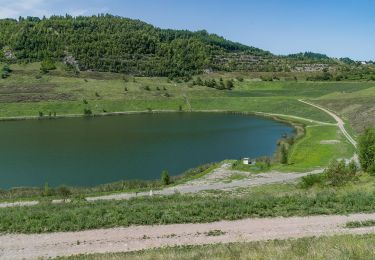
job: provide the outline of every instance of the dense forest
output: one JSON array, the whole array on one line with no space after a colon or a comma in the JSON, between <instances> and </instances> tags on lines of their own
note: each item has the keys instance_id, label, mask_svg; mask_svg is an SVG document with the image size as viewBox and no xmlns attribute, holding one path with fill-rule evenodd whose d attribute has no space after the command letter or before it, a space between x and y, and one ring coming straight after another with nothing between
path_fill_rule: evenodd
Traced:
<instances>
[{"instance_id":1,"label":"dense forest","mask_svg":"<svg viewBox=\"0 0 375 260\"><path fill-rule=\"evenodd\" d=\"M27 62L40 61L48 59L64 60L72 65L77 64L81 70L93 70L141 74L149 76L174 74L181 75L200 72L205 69L220 69L213 63L213 57L221 56L228 52L242 52L254 55L269 55L269 53L259 49L232 42L213 34L209 34L205 31L192 32L183 30L163 30L140 21L108 15L103 15L88 17L72 17L67 15L41 19L33 17L24 18L20 17L18 20L8 19L0 20L0 49L4 49L0 58Z\"/></svg>"},{"instance_id":2,"label":"dense forest","mask_svg":"<svg viewBox=\"0 0 375 260\"><path fill-rule=\"evenodd\" d=\"M214 70L229 71L239 70L258 71L298 71L313 70L320 71L329 66L341 63L349 62L349 60L340 61L329 58L325 55L312 53L303 53L286 56L276 56L267 51L233 42L203 30L195 32L180 30L161 29L138 20L134 20L106 14L91 17L53 16L49 18L21 17L17 20L13 19L0 19L0 61L13 62L62 61L73 69L117 72L145 76L185 76Z\"/></svg>"}]
</instances>

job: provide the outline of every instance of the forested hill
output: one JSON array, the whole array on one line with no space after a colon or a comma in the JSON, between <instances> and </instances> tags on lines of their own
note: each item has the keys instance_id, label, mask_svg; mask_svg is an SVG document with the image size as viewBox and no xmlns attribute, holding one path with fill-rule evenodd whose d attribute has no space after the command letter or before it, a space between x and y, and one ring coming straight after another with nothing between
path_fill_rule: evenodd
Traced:
<instances>
[{"instance_id":1,"label":"forested hill","mask_svg":"<svg viewBox=\"0 0 375 260\"><path fill-rule=\"evenodd\" d=\"M340 64L349 63L344 60L331 59L325 55L307 52L286 56L277 56L263 50L227 40L220 36L202 31L193 32L185 30L160 29L141 21L108 15L103 15L87 17L57 16L42 19L33 17L0 20L0 62L13 63L17 62L54 61L64 61L71 69L118 72L143 76L185 76L210 71L235 71L239 70L268 72L315 71L332 70Z\"/></svg>"},{"instance_id":2,"label":"forested hill","mask_svg":"<svg viewBox=\"0 0 375 260\"><path fill-rule=\"evenodd\" d=\"M166 30L157 28L141 21L108 15L104 15L88 17L72 17L67 15L41 19L33 17L19 18L19 20L7 19L0 20L0 46L2 50L0 59L4 59L30 62L48 59L68 60L72 62L76 62L81 70L91 70L121 72L148 75L182 75L200 72L205 69L225 69L225 65L219 61L229 53L244 53L256 56L264 56L271 55L270 53L259 49L232 42L213 34L209 34L205 31L192 32L183 30Z\"/></svg>"}]
</instances>

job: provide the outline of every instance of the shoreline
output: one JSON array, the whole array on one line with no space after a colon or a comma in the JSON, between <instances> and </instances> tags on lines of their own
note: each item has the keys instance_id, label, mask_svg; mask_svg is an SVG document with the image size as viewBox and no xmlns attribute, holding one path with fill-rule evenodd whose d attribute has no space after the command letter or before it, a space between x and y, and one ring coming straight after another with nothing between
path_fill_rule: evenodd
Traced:
<instances>
[{"instance_id":1,"label":"shoreline","mask_svg":"<svg viewBox=\"0 0 375 260\"><path fill-rule=\"evenodd\" d=\"M80 118L91 118L109 116L134 115L135 114L149 114L172 113L219 113L234 114L238 114L271 118L277 121L286 123L290 121L283 119L279 117L285 117L298 120L306 121L311 123L314 122L322 124L333 125L332 123L323 122L295 116L291 115L270 113L254 111L243 111L227 110L213 109L211 110L192 110L188 111L172 110L141 110L125 111L121 111L101 113L96 113L91 115L77 114L65 114L53 116L46 115L42 117L38 116L18 116L4 117L0 117L0 122L12 121L35 120L50 120L57 119Z\"/></svg>"}]
</instances>

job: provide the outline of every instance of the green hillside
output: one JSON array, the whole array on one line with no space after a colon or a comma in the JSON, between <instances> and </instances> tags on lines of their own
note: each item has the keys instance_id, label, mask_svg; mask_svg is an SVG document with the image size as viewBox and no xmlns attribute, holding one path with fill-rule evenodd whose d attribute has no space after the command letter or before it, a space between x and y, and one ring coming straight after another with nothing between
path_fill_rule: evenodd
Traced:
<instances>
[{"instance_id":1,"label":"green hillside","mask_svg":"<svg viewBox=\"0 0 375 260\"><path fill-rule=\"evenodd\" d=\"M50 58L64 60L73 66L77 64L80 70L90 70L118 72L149 76L155 76L176 75L181 76L200 72L204 69L224 69L223 65L214 61L225 54L239 52L259 56L266 56L271 54L259 49L232 42L213 34L209 34L205 31L194 32L179 30L163 30L140 21L108 15L87 17L55 16L48 19L41 19L33 17L21 18L17 21L10 19L0 20L0 47L3 51L1 58L16 61L32 62Z\"/></svg>"},{"instance_id":2,"label":"green hillside","mask_svg":"<svg viewBox=\"0 0 375 260\"><path fill-rule=\"evenodd\" d=\"M106 14L92 17L53 16L49 18L43 18L31 17L15 19L0 19L0 62L13 63L28 63L45 61L47 65L52 61L62 61L67 65L67 69L75 71L94 71L124 73L139 76L167 76L174 77L189 76L205 72L220 71L278 72L315 73L309 80L370 79L375 77L375 71L372 64L365 65L348 59L334 59L322 54L308 52L282 56L278 56L263 50L227 40L215 34L210 34L204 30L194 32L183 30L160 29L141 21Z\"/></svg>"}]
</instances>

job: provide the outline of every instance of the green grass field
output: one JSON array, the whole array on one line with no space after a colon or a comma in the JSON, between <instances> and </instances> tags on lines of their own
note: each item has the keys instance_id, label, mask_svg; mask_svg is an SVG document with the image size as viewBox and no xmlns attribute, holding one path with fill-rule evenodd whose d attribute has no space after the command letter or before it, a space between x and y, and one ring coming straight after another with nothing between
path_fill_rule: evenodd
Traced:
<instances>
[{"instance_id":1,"label":"green grass field","mask_svg":"<svg viewBox=\"0 0 375 260\"><path fill-rule=\"evenodd\" d=\"M139 252L102 254L74 256L61 259L75 259L79 260L90 259L109 259L113 260L118 259L166 260L171 259L250 259L308 259L375 259L375 254L373 248L375 241L375 235L371 234L367 235L338 235L330 237L314 237L289 240L276 240L261 242L238 243L196 246L190 246L174 247L141 251Z\"/></svg>"},{"instance_id":2,"label":"green grass field","mask_svg":"<svg viewBox=\"0 0 375 260\"><path fill-rule=\"evenodd\" d=\"M12 65L13 73L9 78L0 80L0 117L25 116L38 116L39 110L45 113L55 112L59 115L72 114L82 114L84 108L88 107L95 113L126 111L144 111L148 109L161 110L165 109L178 110L181 104L186 111L190 108L186 103L184 97L187 97L193 110L214 110L253 111L294 115L329 122L333 122L331 118L323 112L298 102L299 98L308 99L317 98L342 91L346 93L353 93L361 91L367 95L365 90L373 86L371 83L362 82L354 83L321 83L281 81L277 82L262 82L246 79L242 82L236 81L234 91L221 91L201 86L189 87L191 83L169 81L165 78L137 78L109 73L85 72L76 77L59 70L51 72L46 75L39 76L38 63L29 65ZM231 78L231 74L219 75L224 78ZM217 77L217 74L205 76L201 78ZM84 99L88 101L87 105L83 104ZM144 90L147 85L151 91Z\"/></svg>"},{"instance_id":3,"label":"green grass field","mask_svg":"<svg viewBox=\"0 0 375 260\"><path fill-rule=\"evenodd\" d=\"M326 167L331 160L346 158L350 158L353 156L355 149L346 139L336 126L331 126L309 125L306 130L306 136L292 147L289 156L289 165L280 167L277 169L286 170L304 170L308 169Z\"/></svg>"}]
</instances>

